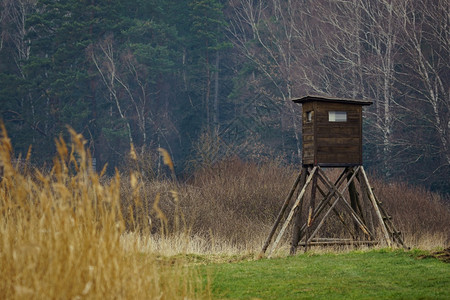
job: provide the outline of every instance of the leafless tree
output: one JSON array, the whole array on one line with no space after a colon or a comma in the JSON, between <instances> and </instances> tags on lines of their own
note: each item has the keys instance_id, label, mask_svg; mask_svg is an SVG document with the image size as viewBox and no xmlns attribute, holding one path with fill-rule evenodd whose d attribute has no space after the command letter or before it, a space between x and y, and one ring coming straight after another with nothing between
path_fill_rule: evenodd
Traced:
<instances>
[{"instance_id":1,"label":"leafless tree","mask_svg":"<svg viewBox=\"0 0 450 300\"><path fill-rule=\"evenodd\" d=\"M128 139L130 143L137 144L136 147L144 151L149 141L148 133L149 127L153 128L154 132L163 139L167 141L167 138L162 127L171 125L166 113L158 119L154 114L153 109L155 100L160 91L154 88L148 73L148 67L138 62L132 50L127 47L119 51L112 35L97 43L88 48L87 54L93 62L102 82L107 89L110 103L114 105L117 112L125 125ZM164 117L164 121L160 120Z\"/></svg>"},{"instance_id":2,"label":"leafless tree","mask_svg":"<svg viewBox=\"0 0 450 300\"><path fill-rule=\"evenodd\" d=\"M405 69L406 76L402 82L413 103L410 107L411 111L416 111L419 118L432 126L438 139L438 154L442 159L442 164L449 166L450 162L450 61L450 2L445 0L424 0L416 1L408 0L403 7L401 17L404 35ZM424 113L424 111L431 111L431 115Z\"/></svg>"},{"instance_id":3,"label":"leafless tree","mask_svg":"<svg viewBox=\"0 0 450 300\"><path fill-rule=\"evenodd\" d=\"M301 152L298 119L293 103L289 101L301 91L301 83L295 82L295 73L302 72L303 48L304 34L303 29L306 15L304 9L308 5L304 2L290 0L286 1L275 0L269 1L235 0L232 4L234 14L231 19L228 31L235 46L246 59L252 62L270 83L270 87L263 86L263 80L259 83L259 92L266 95L270 98L281 101L289 113L297 144L297 156L301 159ZM258 84L255 80L252 84Z\"/></svg>"},{"instance_id":4,"label":"leafless tree","mask_svg":"<svg viewBox=\"0 0 450 300\"><path fill-rule=\"evenodd\" d=\"M15 63L17 75L26 80L26 75L24 71L24 65L30 57L30 41L26 36L35 29L26 25L26 20L30 14L35 12L37 0L4 0L0 2L0 56L6 48L11 51L8 55ZM44 134L46 133L37 127L39 123L36 119L35 102L32 96L29 94L20 99L22 108L30 109L31 119L24 118L25 113L22 111L13 112L20 120L28 123L34 131Z\"/></svg>"},{"instance_id":5,"label":"leafless tree","mask_svg":"<svg viewBox=\"0 0 450 300\"><path fill-rule=\"evenodd\" d=\"M118 113L120 117L124 122L127 130L127 134L130 144L133 144L133 139L130 122L123 107L122 100L119 95L119 90L124 84L118 69L118 55L114 45L114 40L112 36L109 36L95 47L92 45L88 50L88 54L96 67L98 72L99 73L104 84L108 88L110 101L115 104Z\"/></svg>"},{"instance_id":6,"label":"leafless tree","mask_svg":"<svg viewBox=\"0 0 450 300\"><path fill-rule=\"evenodd\" d=\"M30 13L34 12L37 0L3 0L0 4L0 26L1 30L0 43L0 52L6 43L8 43L13 46L14 52L13 58L19 71L23 77L22 61L28 59L30 55L30 44L26 37L29 32L33 28L27 28L25 23L26 19Z\"/></svg>"},{"instance_id":7,"label":"leafless tree","mask_svg":"<svg viewBox=\"0 0 450 300\"><path fill-rule=\"evenodd\" d=\"M366 0L325 0L316 2L310 8L309 13L316 22L307 24L305 30L311 33L307 43L309 47L308 55L313 63L310 70L303 75L304 80L316 91L352 98L365 98L375 100L375 109L371 113L376 129L369 140L378 146L380 154L385 162L383 169L388 176L390 172L390 166L387 162L393 156L392 149L396 143L393 134L397 104L395 100L395 86L396 78L395 65L398 57L400 29L398 25L398 6L401 1L384 0L380 1Z\"/></svg>"},{"instance_id":8,"label":"leafless tree","mask_svg":"<svg viewBox=\"0 0 450 300\"><path fill-rule=\"evenodd\" d=\"M372 139L379 147L381 157L392 157L392 148L395 143L392 132L395 120L395 68L400 30L398 24L396 3L401 1L384 0L380 1L364 0L272 1L235 0L233 5L235 14L230 25L229 31L236 46L247 59L253 62L272 84L275 89L275 94L267 89L263 91L282 100L292 99L293 93L320 93L355 98L369 98L375 101L375 110L372 114L377 130ZM384 170L389 174L389 166L385 163ZM298 132L296 125L293 129Z\"/></svg>"}]
</instances>

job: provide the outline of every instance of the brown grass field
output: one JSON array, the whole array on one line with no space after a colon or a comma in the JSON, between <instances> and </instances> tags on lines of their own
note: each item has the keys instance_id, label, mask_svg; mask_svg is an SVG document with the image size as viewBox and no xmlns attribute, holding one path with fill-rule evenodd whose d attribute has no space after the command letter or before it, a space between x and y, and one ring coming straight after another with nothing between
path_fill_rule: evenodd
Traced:
<instances>
[{"instance_id":1,"label":"brown grass field","mask_svg":"<svg viewBox=\"0 0 450 300\"><path fill-rule=\"evenodd\" d=\"M125 219L121 212L121 179L118 174L106 184L100 183L100 175L89 171L88 154L84 149L84 139L72 131L72 148L69 149L63 140L57 141L58 155L54 161L54 166L50 173L45 175L36 170L23 170L19 172L11 163L4 163L4 175L0 189L0 299L159 299L201 298L208 297L208 287L203 285L200 276L181 259L173 260L162 259L154 252L143 252L141 248L139 234L126 233L126 224L133 226L145 236L148 227L137 227L137 223ZM136 203L141 201L138 191L141 184L135 175L131 174L130 184L132 191L128 198ZM11 146L7 138L3 138L0 150L0 155L5 162L10 161Z\"/></svg>"},{"instance_id":2,"label":"brown grass field","mask_svg":"<svg viewBox=\"0 0 450 300\"><path fill-rule=\"evenodd\" d=\"M279 162L251 163L232 159L196 170L187 181L177 183L171 176L165 180L152 180L143 176L144 172L136 162L136 167L107 178L102 170L99 174L91 171L89 152L85 150L85 140L72 130L70 145L61 139L56 142L58 151L52 170L47 172L11 164L12 146L3 127L3 137L0 144L0 153L4 166L4 176L0 186L0 299L62 299L103 298L148 299L211 298L210 283L204 281L198 271L179 255L189 253L215 256L217 260L234 255L245 256L256 256L298 172L295 167L287 167ZM450 219L449 200L421 188L411 187L403 183L387 183L371 178L376 193L404 235L406 244L411 247L423 249L445 248L450 245ZM288 241L286 237L277 255L287 255ZM326 229L331 233L340 234L332 222ZM131 160L139 160L132 147ZM169 169L174 167L166 156L165 161Z\"/></svg>"}]
</instances>

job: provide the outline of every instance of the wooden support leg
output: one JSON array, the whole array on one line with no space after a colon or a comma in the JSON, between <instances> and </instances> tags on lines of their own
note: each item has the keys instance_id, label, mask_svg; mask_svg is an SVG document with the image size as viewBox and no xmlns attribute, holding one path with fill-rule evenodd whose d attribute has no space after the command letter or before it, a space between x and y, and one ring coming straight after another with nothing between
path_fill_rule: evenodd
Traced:
<instances>
[{"instance_id":1,"label":"wooden support leg","mask_svg":"<svg viewBox=\"0 0 450 300\"><path fill-rule=\"evenodd\" d=\"M296 179L296 180L289 193L284 202L275 222L268 237L265 242L261 251L260 255L263 255L266 251L278 226L284 214L299 183L301 183L300 186L301 188L304 184L304 181L302 184L302 178L306 178L306 173L307 169L306 168L302 168L301 172L299 174Z\"/></svg>"},{"instance_id":2,"label":"wooden support leg","mask_svg":"<svg viewBox=\"0 0 450 300\"><path fill-rule=\"evenodd\" d=\"M311 194L310 205L308 213L306 230L305 235L305 246L304 251L306 252L308 247L308 243L307 242L309 238L309 232L313 222L314 222L313 213L313 212L315 208L315 201L317 185L317 175L313 177L312 187Z\"/></svg>"},{"instance_id":3,"label":"wooden support leg","mask_svg":"<svg viewBox=\"0 0 450 300\"><path fill-rule=\"evenodd\" d=\"M410 248L404 244L404 242L400 232L397 230L393 223L391 218L383 207L380 201L377 199L375 194L373 194L377 203L383 218L386 227L391 237L393 243L395 241L398 246L402 246L404 249L409 250Z\"/></svg>"},{"instance_id":4,"label":"wooden support leg","mask_svg":"<svg viewBox=\"0 0 450 300\"><path fill-rule=\"evenodd\" d=\"M268 256L270 257L273 251L277 246L281 239L288 225L292 219L292 218L297 207L298 207L301 200L304 195L307 188L318 168L316 165L312 170L305 183L292 208L283 225L276 239L273 244Z\"/></svg>"},{"instance_id":5,"label":"wooden support leg","mask_svg":"<svg viewBox=\"0 0 450 300\"><path fill-rule=\"evenodd\" d=\"M294 213L294 219L293 234L291 244L290 255L294 255L296 251L297 246L301 238L301 228L302 222L301 218L303 202L304 197L303 196L299 204ZM303 166L301 174L302 174L299 183L299 185L301 188L305 185L307 177L307 167Z\"/></svg>"},{"instance_id":6,"label":"wooden support leg","mask_svg":"<svg viewBox=\"0 0 450 300\"><path fill-rule=\"evenodd\" d=\"M331 207L331 203L330 203L336 192L335 191L340 188L340 187L343 183L345 179L345 174L346 174L345 170L344 170L339 177L335 182L333 186L334 186L336 190L329 188L328 192L326 196L319 204L315 210L312 218L315 220L322 212L326 207L327 205ZM306 229L307 223L305 222L301 229L302 234ZM328 184L322 177L322 176L317 177L326 185L328 185ZM333 209L334 212L339 215L335 209Z\"/></svg>"},{"instance_id":7,"label":"wooden support leg","mask_svg":"<svg viewBox=\"0 0 450 300\"><path fill-rule=\"evenodd\" d=\"M361 206L358 193L356 187L354 180L353 179L350 183L348 190L349 190L350 202L351 207L359 216L365 225L367 226L363 215ZM354 173L355 173L353 169L350 169L348 174L347 177L348 182ZM357 223L358 222L354 222L355 234L357 235L359 231L358 229L359 227Z\"/></svg>"},{"instance_id":8,"label":"wooden support leg","mask_svg":"<svg viewBox=\"0 0 450 300\"><path fill-rule=\"evenodd\" d=\"M327 176L320 167L314 167L308 175L308 168L303 167L294 185L285 201L274 225L262 249L261 255L265 253L280 223L293 195L298 187L299 193L274 242L268 256L270 257L282 238L284 233L292 219L294 218L293 234L292 239L290 253L295 254L298 245L300 241L305 241L300 244L305 245L305 252L309 244L329 243L331 239L317 239L316 236L331 212L335 213L340 217L337 211L337 204L341 203L343 208L347 210L356 226L364 232L370 240L363 243L374 243L373 229L368 227L366 222L367 216L365 211L370 212L361 205L361 199L355 184L355 178L357 178L361 187L362 200L369 204L373 207L383 231L386 242L390 248L394 241L405 247L400 235L396 230L383 208L376 198L368 181L367 176L362 166L357 167L345 169L334 184L327 178ZM309 210L307 215L307 219L302 222L301 217L304 196L310 183L313 185L309 205ZM315 199L317 189L323 198L316 207ZM355 243L355 237L345 221L341 216L341 221L352 236ZM343 194L349 189L350 201L347 200ZM323 183L322 187L317 183L318 178ZM341 186L346 181L348 182L342 189ZM336 243L341 243L348 240L340 240Z\"/></svg>"},{"instance_id":9,"label":"wooden support leg","mask_svg":"<svg viewBox=\"0 0 450 300\"><path fill-rule=\"evenodd\" d=\"M359 182L361 188L363 204L364 202L366 206L367 205L372 206L371 202L369 198L369 193L368 193L366 185L364 183L364 179L361 171L357 174L357 178ZM366 219L368 222L366 223L370 231L374 233L375 231L374 221L373 220L372 209L366 209Z\"/></svg>"},{"instance_id":10,"label":"wooden support leg","mask_svg":"<svg viewBox=\"0 0 450 300\"><path fill-rule=\"evenodd\" d=\"M387 229L384 221L378 206L376 199L374 195L366 174L363 167L361 165L361 170L363 181L366 186L366 190L368 191L369 198L371 201L373 207L379 220L380 225L382 229L386 243L387 243L388 247L392 247L392 241Z\"/></svg>"}]
</instances>

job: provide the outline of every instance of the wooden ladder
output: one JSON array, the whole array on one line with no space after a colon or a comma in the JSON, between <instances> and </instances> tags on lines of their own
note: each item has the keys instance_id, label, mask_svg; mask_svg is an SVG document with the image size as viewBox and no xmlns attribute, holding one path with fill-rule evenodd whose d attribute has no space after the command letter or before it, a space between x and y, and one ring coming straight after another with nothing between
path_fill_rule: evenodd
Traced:
<instances>
[{"instance_id":1,"label":"wooden ladder","mask_svg":"<svg viewBox=\"0 0 450 300\"><path fill-rule=\"evenodd\" d=\"M399 246L401 246L405 249L409 250L410 248L406 246L403 240L403 238L402 233L398 230L397 229L392 221L392 216L388 215L382 204L375 195L375 193L373 193L374 196L381 213L383 221L384 224L393 241ZM372 188L373 192L374 188Z\"/></svg>"}]
</instances>

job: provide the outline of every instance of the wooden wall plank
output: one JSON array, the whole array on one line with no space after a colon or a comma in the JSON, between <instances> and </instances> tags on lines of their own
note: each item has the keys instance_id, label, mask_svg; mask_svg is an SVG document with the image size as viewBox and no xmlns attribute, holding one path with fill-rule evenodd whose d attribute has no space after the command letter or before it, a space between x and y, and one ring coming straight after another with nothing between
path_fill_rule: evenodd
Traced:
<instances>
[{"instance_id":1,"label":"wooden wall plank","mask_svg":"<svg viewBox=\"0 0 450 300\"><path fill-rule=\"evenodd\" d=\"M303 148L303 164L362 164L362 105L356 104L314 101L303 104L302 124ZM329 111L345 111L347 114L347 122L330 122L328 115ZM313 111L311 122L307 120L307 112Z\"/></svg>"}]
</instances>

